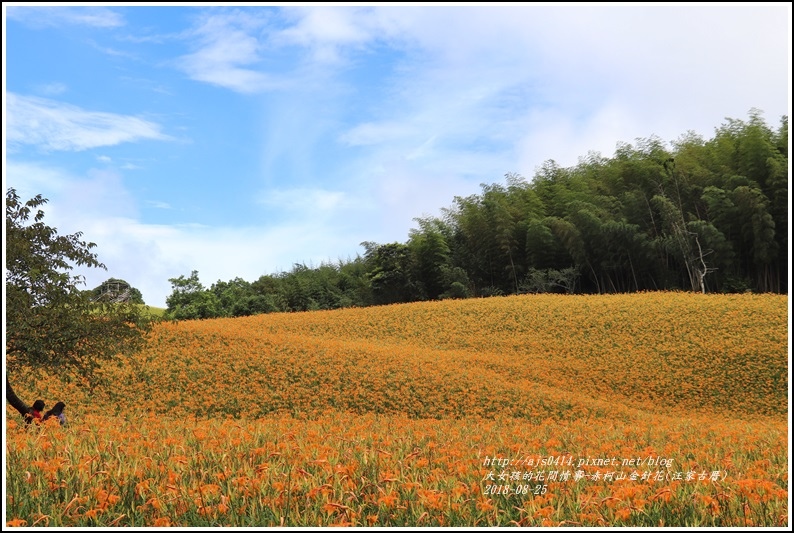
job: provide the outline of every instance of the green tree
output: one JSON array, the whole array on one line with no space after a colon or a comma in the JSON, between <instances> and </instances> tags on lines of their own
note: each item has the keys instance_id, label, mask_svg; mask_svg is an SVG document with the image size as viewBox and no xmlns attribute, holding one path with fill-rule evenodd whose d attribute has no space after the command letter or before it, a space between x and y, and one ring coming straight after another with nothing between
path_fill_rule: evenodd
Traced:
<instances>
[{"instance_id":1,"label":"green tree","mask_svg":"<svg viewBox=\"0 0 794 533\"><path fill-rule=\"evenodd\" d=\"M741 235L745 249L750 252L746 254L746 261L752 265L750 269L755 275L757 289L764 292L779 290L778 276L774 266L780 246L775 240L775 223L773 217L768 211L769 202L766 196L758 189L745 186L736 187L733 194L741 227Z\"/></svg>"},{"instance_id":2,"label":"green tree","mask_svg":"<svg viewBox=\"0 0 794 533\"><path fill-rule=\"evenodd\" d=\"M539 219L532 218L527 225L527 235L526 239L527 261L531 270L536 269L545 269L553 267L565 259L565 252L561 245L555 238L549 226Z\"/></svg>"},{"instance_id":3,"label":"green tree","mask_svg":"<svg viewBox=\"0 0 794 533\"><path fill-rule=\"evenodd\" d=\"M340 273L339 286L350 302L351 306L359 307L372 305L372 294L370 282L367 276L367 265L366 261L363 257L358 256L353 260L349 260L344 262L340 261L339 269Z\"/></svg>"},{"instance_id":4,"label":"green tree","mask_svg":"<svg viewBox=\"0 0 794 533\"><path fill-rule=\"evenodd\" d=\"M288 310L288 306L286 298L286 291L282 277L273 275L262 275L260 278L251 283L251 287L257 298L261 308L258 312L284 312Z\"/></svg>"},{"instance_id":5,"label":"green tree","mask_svg":"<svg viewBox=\"0 0 794 533\"><path fill-rule=\"evenodd\" d=\"M370 242L365 242L361 244L366 248L365 257L370 266L368 275L371 285L374 303L379 305L383 304L402 303L419 300L421 295L418 285L412 274L416 270L414 261L409 248L406 244L392 243L380 245Z\"/></svg>"},{"instance_id":6,"label":"green tree","mask_svg":"<svg viewBox=\"0 0 794 533\"><path fill-rule=\"evenodd\" d=\"M110 278L91 291L91 297L95 300L102 300L110 302L127 302L139 304L144 304L142 293L124 280L114 278Z\"/></svg>"},{"instance_id":7,"label":"green tree","mask_svg":"<svg viewBox=\"0 0 794 533\"><path fill-rule=\"evenodd\" d=\"M6 199L6 359L7 366L6 400L24 416L28 411L28 405L18 398L11 387L8 374L38 371L45 367L54 372L72 374L91 387L99 381L95 371L103 361L120 354L127 354L141 348L152 320L140 306L127 303L112 303L92 301L91 291L80 290L79 285L84 284L83 277L69 273L75 266L106 269L93 251L95 244L83 241L81 232L70 235L58 235L56 229L45 224L43 211L38 208L48 201L40 195L22 203L14 188L8 188Z\"/></svg>"},{"instance_id":8,"label":"green tree","mask_svg":"<svg viewBox=\"0 0 794 533\"><path fill-rule=\"evenodd\" d=\"M449 288L447 282L446 275L450 268L450 250L442 229L443 222L437 219L429 218L415 218L420 228L410 230L408 246L416 260L416 277L422 285L426 297L430 299L438 299L445 290Z\"/></svg>"},{"instance_id":9,"label":"green tree","mask_svg":"<svg viewBox=\"0 0 794 533\"><path fill-rule=\"evenodd\" d=\"M452 252L453 264L464 269L467 273L472 282L475 294L480 294L483 287L494 285L494 257L492 241L488 224L483 211L480 198L475 194L464 198L459 196L454 198L455 205L449 211L449 216L455 227Z\"/></svg>"},{"instance_id":10,"label":"green tree","mask_svg":"<svg viewBox=\"0 0 794 533\"><path fill-rule=\"evenodd\" d=\"M519 219L509 204L508 192L501 186L496 184L483 187L482 206L491 236L489 241L497 246L493 257L502 268L497 270L497 277L499 285L505 289L519 291L519 276L523 266L517 261L524 255L519 247L525 243L526 235L521 238L517 236L520 230L518 226Z\"/></svg>"},{"instance_id":11,"label":"green tree","mask_svg":"<svg viewBox=\"0 0 794 533\"><path fill-rule=\"evenodd\" d=\"M578 263L587 267L598 293L609 292L617 292L614 282L608 271L604 266L608 261L608 245L603 227L609 216L607 212L593 204L581 201L574 201L569 205L570 213L566 218L577 230L579 237L578 241L575 245L580 255ZM573 252L573 248L569 248L572 256L576 257Z\"/></svg>"},{"instance_id":12,"label":"green tree","mask_svg":"<svg viewBox=\"0 0 794 533\"><path fill-rule=\"evenodd\" d=\"M177 278L170 278L169 281L172 285L172 293L166 300L167 308L165 316L170 319L202 319L219 317L223 314L218 296L211 291L204 288L198 277L198 271L193 270L190 276L186 278L182 275Z\"/></svg>"}]
</instances>

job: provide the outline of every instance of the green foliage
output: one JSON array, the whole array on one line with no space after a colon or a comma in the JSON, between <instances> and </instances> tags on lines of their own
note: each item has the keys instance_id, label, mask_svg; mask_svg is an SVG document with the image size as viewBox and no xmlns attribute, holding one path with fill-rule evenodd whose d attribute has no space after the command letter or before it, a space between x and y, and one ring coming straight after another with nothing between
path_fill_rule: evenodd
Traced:
<instances>
[{"instance_id":1,"label":"green foliage","mask_svg":"<svg viewBox=\"0 0 794 533\"><path fill-rule=\"evenodd\" d=\"M423 295L421 289L412 273L416 270L415 257L411 254L411 250L406 244L396 243L379 245L369 244L365 257L369 264L368 278L371 284L374 303L380 304L403 303L422 299Z\"/></svg>"},{"instance_id":2,"label":"green foliage","mask_svg":"<svg viewBox=\"0 0 794 533\"><path fill-rule=\"evenodd\" d=\"M167 308L165 316L170 319L204 319L222 316L220 301L215 293L205 290L198 277L198 271L193 270L190 276L186 278L182 274L177 278L170 278L169 281L172 285L173 292L166 300Z\"/></svg>"},{"instance_id":3,"label":"green foliage","mask_svg":"<svg viewBox=\"0 0 794 533\"><path fill-rule=\"evenodd\" d=\"M435 219L415 219L420 226L419 230L412 230L409 235L409 241L408 245L411 253L415 258L416 270L414 274L420 284L425 297L431 299L437 299L450 286L446 279L450 266L450 249L444 234L444 225L442 221Z\"/></svg>"},{"instance_id":4,"label":"green foliage","mask_svg":"<svg viewBox=\"0 0 794 533\"><path fill-rule=\"evenodd\" d=\"M100 300L108 302L128 302L138 304L144 304L142 293L124 280L114 278L110 278L91 291L91 297L95 300Z\"/></svg>"},{"instance_id":5,"label":"green foliage","mask_svg":"<svg viewBox=\"0 0 794 533\"><path fill-rule=\"evenodd\" d=\"M542 270L531 268L521 286L521 291L529 293L560 293L573 294L579 274L576 268L570 267L561 270L549 269Z\"/></svg>"},{"instance_id":6,"label":"green foliage","mask_svg":"<svg viewBox=\"0 0 794 533\"><path fill-rule=\"evenodd\" d=\"M168 307L165 313L165 319L195 319L246 316L265 313L322 310L371 305L373 301L368 271L364 259L358 258L351 261L335 264L325 263L315 268L302 264L295 264L291 271L272 275L265 275L250 283L238 277L228 282L218 281L208 289L200 283L197 271L192 271L191 275L170 279L173 293L166 299Z\"/></svg>"},{"instance_id":7,"label":"green foliage","mask_svg":"<svg viewBox=\"0 0 794 533\"><path fill-rule=\"evenodd\" d=\"M440 298L445 299L463 299L469 297L470 294L467 288L462 282L455 281L450 284L449 289L440 296Z\"/></svg>"},{"instance_id":8,"label":"green foliage","mask_svg":"<svg viewBox=\"0 0 794 533\"><path fill-rule=\"evenodd\" d=\"M48 201L39 195L23 203L13 188L8 188L6 200L6 361L10 372L26 367L56 367L84 378L92 385L96 380L95 371L102 360L137 350L145 341L151 318L137 305L130 303L111 304L92 300L90 291L80 290L78 286L84 283L82 276L72 276L69 271L78 266L105 268L93 251L95 244L81 240L83 234L58 235L56 229L44 224L44 212L38 208Z\"/></svg>"}]
</instances>

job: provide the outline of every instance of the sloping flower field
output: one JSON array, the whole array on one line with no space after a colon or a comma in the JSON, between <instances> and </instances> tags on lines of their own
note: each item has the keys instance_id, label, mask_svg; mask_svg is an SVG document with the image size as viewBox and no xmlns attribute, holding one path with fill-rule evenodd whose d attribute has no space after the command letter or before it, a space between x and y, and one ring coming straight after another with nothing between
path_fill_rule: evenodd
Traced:
<instances>
[{"instance_id":1,"label":"sloping flower field","mask_svg":"<svg viewBox=\"0 0 794 533\"><path fill-rule=\"evenodd\" d=\"M535 295L157 324L147 348L132 358L105 364L101 384L91 389L78 380L38 373L12 377L21 398L66 402L70 423L25 426L9 407L6 431L6 526L329 526L507 526L780 526L788 524L788 424L787 297L771 295L705 295L685 293L645 293L608 296Z\"/></svg>"}]
</instances>

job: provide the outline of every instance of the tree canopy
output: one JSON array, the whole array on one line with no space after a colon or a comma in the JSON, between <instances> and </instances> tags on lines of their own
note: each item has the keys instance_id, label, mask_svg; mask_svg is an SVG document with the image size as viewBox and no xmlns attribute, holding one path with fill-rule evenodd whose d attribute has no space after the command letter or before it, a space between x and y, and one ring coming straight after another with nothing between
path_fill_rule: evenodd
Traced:
<instances>
[{"instance_id":1,"label":"tree canopy","mask_svg":"<svg viewBox=\"0 0 794 533\"><path fill-rule=\"evenodd\" d=\"M142 293L136 288L132 287L129 283L124 280L115 278L110 278L91 290L91 297L95 300L103 300L109 302L127 302L139 304L144 304Z\"/></svg>"},{"instance_id":2,"label":"tree canopy","mask_svg":"<svg viewBox=\"0 0 794 533\"><path fill-rule=\"evenodd\" d=\"M138 349L144 341L152 320L139 305L93 300L91 291L79 290L84 283L83 277L69 272L77 266L106 269L93 251L96 244L82 240L82 233L58 236L57 229L44 223L44 213L40 208L48 201L39 195L23 203L14 189L8 188L6 199L6 360L8 372L39 370L48 366L53 372L68 373L80 377L89 385L95 382L95 372L101 361ZM7 379L7 397L14 396Z\"/></svg>"}]
</instances>

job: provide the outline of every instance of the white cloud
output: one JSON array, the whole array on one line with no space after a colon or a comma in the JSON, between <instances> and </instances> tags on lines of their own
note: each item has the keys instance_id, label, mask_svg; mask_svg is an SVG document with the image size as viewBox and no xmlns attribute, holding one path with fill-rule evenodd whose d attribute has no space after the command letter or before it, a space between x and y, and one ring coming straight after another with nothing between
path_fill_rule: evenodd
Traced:
<instances>
[{"instance_id":1,"label":"white cloud","mask_svg":"<svg viewBox=\"0 0 794 533\"><path fill-rule=\"evenodd\" d=\"M367 9L335 6L316 6L314 7L306 7L286 8L285 12L296 20L296 24L280 32L280 38L288 42L294 42L307 47L318 43L347 44L361 43L370 39Z\"/></svg>"},{"instance_id":2,"label":"white cloud","mask_svg":"<svg viewBox=\"0 0 794 533\"><path fill-rule=\"evenodd\" d=\"M181 67L192 79L209 83L243 93L252 93L262 91L275 86L274 82L265 74L240 66L249 64L257 60L245 51L255 45L251 37L238 33L220 36L197 52L181 58Z\"/></svg>"},{"instance_id":3,"label":"white cloud","mask_svg":"<svg viewBox=\"0 0 794 533\"><path fill-rule=\"evenodd\" d=\"M149 200L145 202L149 208L150 207L158 209L173 209L173 208L169 203L160 201L153 200Z\"/></svg>"},{"instance_id":4,"label":"white cloud","mask_svg":"<svg viewBox=\"0 0 794 533\"><path fill-rule=\"evenodd\" d=\"M180 69L187 73L192 79L209 83L243 93L253 93L280 87L278 83L270 76L251 67L260 63L262 59L260 53L261 46L257 37L248 32L257 32L265 22L259 18L247 15L240 11L224 12L206 15L202 18L199 25L189 33L198 40L198 50L177 60Z\"/></svg>"},{"instance_id":5,"label":"white cloud","mask_svg":"<svg viewBox=\"0 0 794 533\"><path fill-rule=\"evenodd\" d=\"M365 146L386 143L405 138L407 136L418 133L415 127L403 121L391 120L379 122L369 122L358 124L340 136L340 141L350 146Z\"/></svg>"},{"instance_id":6,"label":"white cloud","mask_svg":"<svg viewBox=\"0 0 794 533\"><path fill-rule=\"evenodd\" d=\"M194 80L206 82L245 94L302 87L326 73L325 67L337 67L346 58L349 50L365 49L370 43L388 38L395 34L393 21L387 13L370 8L332 6L290 7L281 8L280 14L288 25L280 28L276 27L275 18L269 12L240 10L213 10L205 12L196 25L186 36L196 40L196 52L177 58L178 67ZM271 59L292 46L301 49L298 58L285 69L276 67Z\"/></svg>"},{"instance_id":7,"label":"white cloud","mask_svg":"<svg viewBox=\"0 0 794 533\"><path fill-rule=\"evenodd\" d=\"M88 287L93 288L109 277L124 279L140 290L149 306L164 306L171 289L168 279L190 274L191 270L198 270L202 283L207 287L219 280L226 281L239 277L251 282L263 275L291 269L294 262L318 263L325 261L337 261L344 253L355 253L359 242L367 239L364 235L342 237L332 227L297 221L275 227L209 227L202 225L165 225L145 224L136 219L108 216L72 221L72 226L80 228L86 238L97 244L96 251L100 260L108 266L108 271L85 272Z\"/></svg>"},{"instance_id":8,"label":"white cloud","mask_svg":"<svg viewBox=\"0 0 794 533\"><path fill-rule=\"evenodd\" d=\"M9 187L14 187L19 195L24 201L38 194L42 194L46 197L52 194L58 195L73 184L74 178L56 168L49 167L34 163L13 161L9 160L5 165L6 181Z\"/></svg>"},{"instance_id":9,"label":"white cloud","mask_svg":"<svg viewBox=\"0 0 794 533\"><path fill-rule=\"evenodd\" d=\"M126 51L113 48L101 45L91 40L86 41L94 48L104 54L115 57L119 58L134 59L138 59L136 55L132 53Z\"/></svg>"},{"instance_id":10,"label":"white cloud","mask_svg":"<svg viewBox=\"0 0 794 533\"><path fill-rule=\"evenodd\" d=\"M345 192L337 191L331 191L323 189L298 188L294 189L280 189L263 191L259 195L259 203L266 206L277 207L288 212L307 213L319 213L330 212L353 205Z\"/></svg>"},{"instance_id":11,"label":"white cloud","mask_svg":"<svg viewBox=\"0 0 794 533\"><path fill-rule=\"evenodd\" d=\"M99 7L55 6L51 7L35 6L8 6L6 14L9 18L16 20L34 28L56 27L66 25L74 25L104 28L113 28L125 25L123 18L119 13L107 8Z\"/></svg>"},{"instance_id":12,"label":"white cloud","mask_svg":"<svg viewBox=\"0 0 794 533\"><path fill-rule=\"evenodd\" d=\"M79 107L48 99L8 93L6 97L7 107L7 138L10 149L22 144L34 145L46 151L53 150L77 151L146 139L157 140L170 140L170 137L162 133L159 125L153 122L132 116L86 110Z\"/></svg>"},{"instance_id":13,"label":"white cloud","mask_svg":"<svg viewBox=\"0 0 794 533\"><path fill-rule=\"evenodd\" d=\"M405 53L391 76L395 83L389 97L372 117L350 127L338 138L347 145L370 147L385 154L398 149L421 156L429 164L457 166L457 160L483 145L489 153L502 155L502 172L517 171L529 176L542 161L553 158L567 167L592 149L611 156L617 143L655 134L668 141L690 129L708 136L727 116L742 118L752 106L784 114L790 67L782 67L774 50L788 50L791 24L784 8L746 6L551 6L377 9L358 11L358 16L377 18L381 28L388 28L389 42ZM432 138L428 149L413 151Z\"/></svg>"},{"instance_id":14,"label":"white cloud","mask_svg":"<svg viewBox=\"0 0 794 533\"><path fill-rule=\"evenodd\" d=\"M274 42L284 45L296 44L309 50L311 60L317 63L332 64L340 62L343 58L345 48L359 48L374 40L380 28L379 19L373 16L372 8L332 6L316 6L312 7L287 7L284 11L288 19L296 23L281 31L273 37Z\"/></svg>"},{"instance_id":15,"label":"white cloud","mask_svg":"<svg viewBox=\"0 0 794 533\"><path fill-rule=\"evenodd\" d=\"M66 232L83 231L111 271L88 278L91 287L111 276L124 278L142 291L148 303L162 306L171 290L167 280L197 269L205 285L239 276L249 281L280 268L289 270L294 262L316 262L356 253L359 241L404 242L413 218L451 206L454 197L479 192L479 183L500 181L506 172L516 171L529 178L543 161L551 158L568 167L592 149L610 157L617 143L655 134L668 141L691 128L708 136L726 115L742 119L751 107L763 108L774 120L787 109L790 74L790 44L790 12L767 6L538 6L454 7L415 6L352 8L323 6L286 9L287 28L276 30L274 11L222 10L207 11L187 35L196 45L176 63L190 78L246 94L296 87L301 90L267 94L251 112L262 117L258 151L267 192L255 193L262 211L262 225L208 227L187 219L176 225L147 224L124 187L122 175L96 172L77 177L27 163L9 165L10 183L23 183L34 193L51 191L46 211ZM36 144L48 150L77 150L143 139L167 139L158 124L131 116L92 112L59 102L8 94L8 136L10 144ZM371 79L364 68L350 75L357 62L384 59ZM170 205L153 199L141 205L148 210L171 209ZM360 88L356 76L367 77L367 88ZM332 150L339 159L323 159Z\"/></svg>"},{"instance_id":16,"label":"white cloud","mask_svg":"<svg viewBox=\"0 0 794 533\"><path fill-rule=\"evenodd\" d=\"M15 187L23 202L39 193L50 201L44 206L45 223L57 229L61 235L83 232L82 240L96 243L95 252L109 270L76 268L73 273L85 276L87 288L94 288L110 277L124 279L140 290L149 306L163 306L172 289L167 279L190 274L191 270L198 270L202 281L207 287L219 280L227 281L239 277L252 282L263 275L291 269L294 262L319 263L356 255L359 243L371 237L367 228L362 226L355 231L339 231L349 223L342 217L327 217L321 220L320 209L326 214L339 214L346 204L345 195L339 192L318 190L296 191L278 191L270 200L291 203L292 208L316 206L307 216L295 217L278 226L214 227L190 222L168 225L142 223L137 202L125 187L122 176L114 172L94 170L83 176L74 175L57 168L34 163L10 161L7 166L8 184ZM146 207L171 208L168 204L151 200Z\"/></svg>"},{"instance_id":17,"label":"white cloud","mask_svg":"<svg viewBox=\"0 0 794 533\"><path fill-rule=\"evenodd\" d=\"M39 93L46 96L56 96L65 92L69 89L66 84L58 82L51 82L53 83L39 84L34 87L35 92Z\"/></svg>"}]
</instances>

